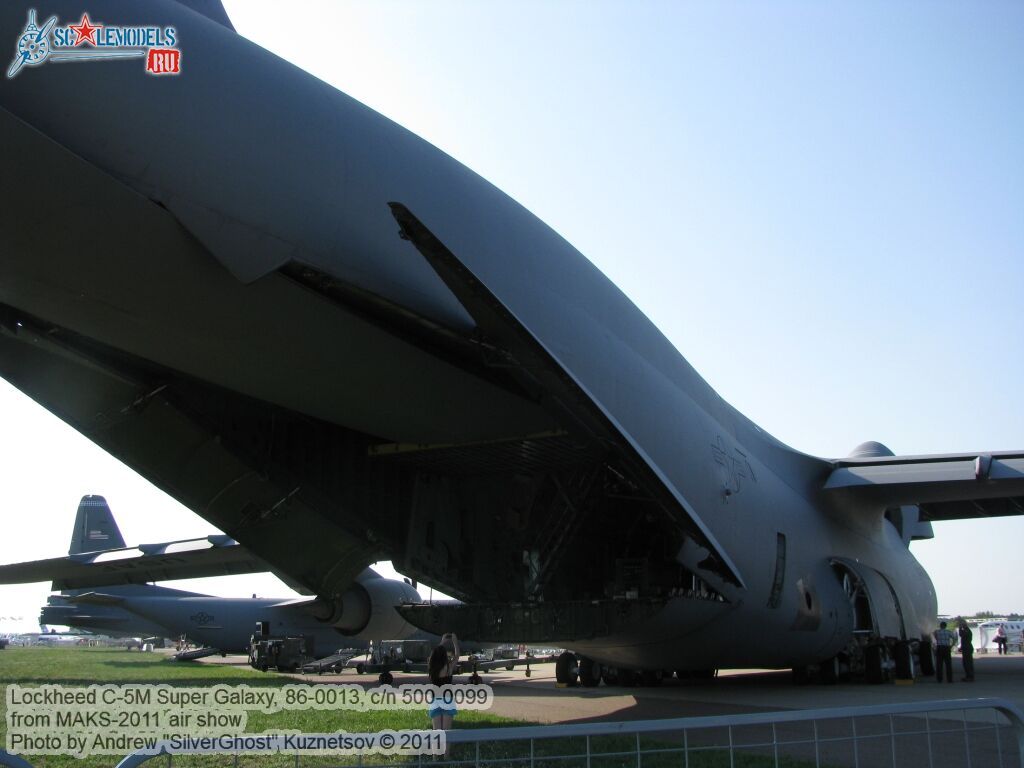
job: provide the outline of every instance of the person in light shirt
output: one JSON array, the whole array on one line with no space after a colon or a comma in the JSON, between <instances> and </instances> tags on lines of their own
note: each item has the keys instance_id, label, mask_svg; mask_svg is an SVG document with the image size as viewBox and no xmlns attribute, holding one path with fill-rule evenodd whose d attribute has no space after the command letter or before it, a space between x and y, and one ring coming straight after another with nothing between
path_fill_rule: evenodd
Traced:
<instances>
[{"instance_id":1,"label":"person in light shirt","mask_svg":"<svg viewBox=\"0 0 1024 768\"><path fill-rule=\"evenodd\" d=\"M936 650L936 678L939 683L943 682L944 672L948 682L953 683L951 654L956 638L955 634L947 628L947 622L941 621L939 629L933 633Z\"/></svg>"}]
</instances>

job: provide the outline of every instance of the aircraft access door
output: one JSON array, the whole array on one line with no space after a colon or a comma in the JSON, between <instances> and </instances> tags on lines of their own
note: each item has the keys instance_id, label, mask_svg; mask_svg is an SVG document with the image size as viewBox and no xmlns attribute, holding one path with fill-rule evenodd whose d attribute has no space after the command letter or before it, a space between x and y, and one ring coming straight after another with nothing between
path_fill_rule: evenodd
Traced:
<instances>
[{"instance_id":1,"label":"aircraft access door","mask_svg":"<svg viewBox=\"0 0 1024 768\"><path fill-rule=\"evenodd\" d=\"M907 640L906 625L901 602L889 581L882 573L866 565L844 558L833 558L831 562L833 569L842 582L844 590L850 602L854 617L854 634L870 634L878 637Z\"/></svg>"}]
</instances>

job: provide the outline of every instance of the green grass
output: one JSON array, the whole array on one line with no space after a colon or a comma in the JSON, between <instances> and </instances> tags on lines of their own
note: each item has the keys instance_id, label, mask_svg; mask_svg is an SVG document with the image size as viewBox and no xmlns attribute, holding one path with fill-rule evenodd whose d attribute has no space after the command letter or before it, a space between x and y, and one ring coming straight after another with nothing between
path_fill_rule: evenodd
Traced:
<instances>
[{"instance_id":1,"label":"green grass","mask_svg":"<svg viewBox=\"0 0 1024 768\"><path fill-rule=\"evenodd\" d=\"M180 686L210 686L218 684L278 687L299 681L294 678L218 664L173 662L163 655L115 649L87 648L11 648L0 652L0 746L6 743L6 687L12 683L29 686L57 683L80 687L96 683L163 683ZM249 711L246 731L293 730L306 733L373 732L385 729L428 729L430 725L424 710L406 710L362 712L312 709L283 711L271 714ZM293 755L242 755L236 762L232 756L179 756L173 757L174 768L227 768L236 764L242 768L311 768L357 765L356 757L330 756L302 756L297 764ZM492 766L529 767L529 742L491 742L453 746L454 760L473 760L477 753ZM535 742L534 768L587 768L585 758L569 757L586 751L583 738L561 738ZM633 736L593 737L590 748L594 754L589 764L591 768L636 768ZM34 768L103 768L117 764L119 757L96 755L81 760L67 755L25 755ZM677 744L645 739L644 748L667 748L673 751L644 755L643 768L676 768L684 763ZM456 729L503 727L532 724L480 712L462 711L456 719ZM691 754L689 765L699 768L717 768L730 765L727 753L711 752ZM417 765L417 758L368 756L361 763L369 765ZM773 764L763 756L738 755L734 764L740 768L756 768ZM153 768L164 768L168 764L165 756L148 763ZM809 763L789 761L782 766L801 768ZM429 764L430 756L424 756L423 765Z\"/></svg>"}]
</instances>

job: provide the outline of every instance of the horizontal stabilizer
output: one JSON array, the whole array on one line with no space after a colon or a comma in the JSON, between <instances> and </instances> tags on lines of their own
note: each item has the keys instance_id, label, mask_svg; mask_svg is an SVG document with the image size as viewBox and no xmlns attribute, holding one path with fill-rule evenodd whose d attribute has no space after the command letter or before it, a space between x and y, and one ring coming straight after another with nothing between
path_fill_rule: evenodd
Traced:
<instances>
[{"instance_id":1,"label":"horizontal stabilizer","mask_svg":"<svg viewBox=\"0 0 1024 768\"><path fill-rule=\"evenodd\" d=\"M938 521L1024 514L1024 452L996 452L991 453L924 456L880 457L840 460L824 485L824 490L840 499L855 500L859 506L870 505L883 509L904 505L919 505L924 521Z\"/></svg>"}]
</instances>

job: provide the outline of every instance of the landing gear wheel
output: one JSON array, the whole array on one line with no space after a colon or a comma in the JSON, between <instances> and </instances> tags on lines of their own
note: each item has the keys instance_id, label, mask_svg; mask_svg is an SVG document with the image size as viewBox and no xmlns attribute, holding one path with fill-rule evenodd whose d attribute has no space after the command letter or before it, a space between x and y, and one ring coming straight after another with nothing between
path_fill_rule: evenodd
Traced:
<instances>
[{"instance_id":1,"label":"landing gear wheel","mask_svg":"<svg viewBox=\"0 0 1024 768\"><path fill-rule=\"evenodd\" d=\"M643 670L641 673L641 684L646 687L656 687L661 685L663 674L662 670Z\"/></svg>"},{"instance_id":2,"label":"landing gear wheel","mask_svg":"<svg viewBox=\"0 0 1024 768\"><path fill-rule=\"evenodd\" d=\"M483 681L482 677L478 673L474 672L468 679L469 684L474 685L480 685Z\"/></svg>"},{"instance_id":3,"label":"landing gear wheel","mask_svg":"<svg viewBox=\"0 0 1024 768\"><path fill-rule=\"evenodd\" d=\"M897 643L894 650L895 654L895 676L897 679L910 680L914 679L914 655L909 642L902 641Z\"/></svg>"},{"instance_id":4,"label":"landing gear wheel","mask_svg":"<svg viewBox=\"0 0 1024 768\"><path fill-rule=\"evenodd\" d=\"M505 668L506 671L511 672L514 670L514 665L513 665L509 664L511 665L506 665Z\"/></svg>"},{"instance_id":5,"label":"landing gear wheel","mask_svg":"<svg viewBox=\"0 0 1024 768\"><path fill-rule=\"evenodd\" d=\"M597 687L601 681L602 675L602 669L601 665L588 658L581 658L579 661L579 675L581 684L585 687Z\"/></svg>"},{"instance_id":6,"label":"landing gear wheel","mask_svg":"<svg viewBox=\"0 0 1024 768\"><path fill-rule=\"evenodd\" d=\"M363 663L358 663L355 668L356 672L361 675L365 673L365 667Z\"/></svg>"},{"instance_id":7,"label":"landing gear wheel","mask_svg":"<svg viewBox=\"0 0 1024 768\"><path fill-rule=\"evenodd\" d=\"M618 685L626 687L631 687L636 686L639 682L640 676L637 671L629 669L619 668L617 671Z\"/></svg>"},{"instance_id":8,"label":"landing gear wheel","mask_svg":"<svg viewBox=\"0 0 1024 768\"><path fill-rule=\"evenodd\" d=\"M531 671L528 667L525 672L525 676L529 678L531 675Z\"/></svg>"},{"instance_id":9,"label":"landing gear wheel","mask_svg":"<svg viewBox=\"0 0 1024 768\"><path fill-rule=\"evenodd\" d=\"M865 677L867 682L871 684L881 684L886 680L887 674L887 669L888 653L886 647L881 645L872 645L865 648Z\"/></svg>"},{"instance_id":10,"label":"landing gear wheel","mask_svg":"<svg viewBox=\"0 0 1024 768\"><path fill-rule=\"evenodd\" d=\"M918 651L918 660L921 673L925 676L930 677L935 674L935 669L932 645L929 641L922 640L919 644Z\"/></svg>"},{"instance_id":11,"label":"landing gear wheel","mask_svg":"<svg viewBox=\"0 0 1024 768\"><path fill-rule=\"evenodd\" d=\"M568 651L564 651L556 660L556 683L570 686L576 685L578 678L578 669L575 655Z\"/></svg>"},{"instance_id":12,"label":"landing gear wheel","mask_svg":"<svg viewBox=\"0 0 1024 768\"><path fill-rule=\"evenodd\" d=\"M819 668L819 679L822 684L829 685L834 685L838 683L840 672L840 659L836 656L820 663Z\"/></svg>"},{"instance_id":13,"label":"landing gear wheel","mask_svg":"<svg viewBox=\"0 0 1024 768\"><path fill-rule=\"evenodd\" d=\"M616 668L610 667L604 667L601 671L601 676L606 686L617 686L619 683L618 672Z\"/></svg>"},{"instance_id":14,"label":"landing gear wheel","mask_svg":"<svg viewBox=\"0 0 1024 768\"><path fill-rule=\"evenodd\" d=\"M393 676L388 670L379 674L378 679L379 685L392 685L394 680Z\"/></svg>"}]
</instances>

